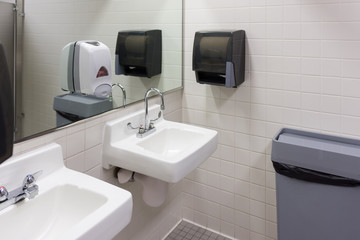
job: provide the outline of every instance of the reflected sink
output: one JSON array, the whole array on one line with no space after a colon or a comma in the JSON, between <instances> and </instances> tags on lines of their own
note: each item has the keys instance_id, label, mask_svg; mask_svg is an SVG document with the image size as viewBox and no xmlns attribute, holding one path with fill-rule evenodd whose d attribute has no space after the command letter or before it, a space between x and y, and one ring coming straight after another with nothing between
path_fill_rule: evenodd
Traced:
<instances>
[{"instance_id":1,"label":"reflected sink","mask_svg":"<svg viewBox=\"0 0 360 240\"><path fill-rule=\"evenodd\" d=\"M217 147L217 132L213 130L175 122L167 121L161 118L155 122L156 131L142 138L136 137L137 130L127 128L129 122L134 126L138 126L143 122L144 116L144 111L140 111L107 123L104 130L103 149L102 153L103 161L103 167L108 169L115 166L140 173L149 176L168 182L174 183L179 181L196 168L203 162L210 157ZM158 115L160 107L156 105L149 109L149 119L155 119Z\"/></svg>"},{"instance_id":2,"label":"reflected sink","mask_svg":"<svg viewBox=\"0 0 360 240\"><path fill-rule=\"evenodd\" d=\"M0 211L0 226L2 226L1 235L4 239L97 239L111 239L130 222L132 211L132 197L130 193L122 189L84 174L66 168L63 163L61 147L55 143L9 160L0 166L0 183L11 190L21 185L23 178L26 174L42 170L43 172L36 183L39 187L39 193L33 200L26 199Z\"/></svg>"}]
</instances>

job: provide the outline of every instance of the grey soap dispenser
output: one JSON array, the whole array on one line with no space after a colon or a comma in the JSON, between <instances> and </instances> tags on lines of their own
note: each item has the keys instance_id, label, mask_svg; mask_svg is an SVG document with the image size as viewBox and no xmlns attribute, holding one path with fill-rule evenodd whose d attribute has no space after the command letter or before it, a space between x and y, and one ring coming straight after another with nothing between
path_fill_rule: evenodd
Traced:
<instances>
[{"instance_id":1,"label":"grey soap dispenser","mask_svg":"<svg viewBox=\"0 0 360 240\"><path fill-rule=\"evenodd\" d=\"M14 133L14 102L13 98L10 74L8 66L5 55L5 52L2 44L0 41L0 137L0 163L4 162L8 158L12 156L13 149Z\"/></svg>"},{"instance_id":2,"label":"grey soap dispenser","mask_svg":"<svg viewBox=\"0 0 360 240\"><path fill-rule=\"evenodd\" d=\"M196 80L198 83L224 86L230 88L235 88L245 80L245 31L241 30L236 31L200 31L195 34L193 49L193 71L195 71L196 76Z\"/></svg>"}]
</instances>

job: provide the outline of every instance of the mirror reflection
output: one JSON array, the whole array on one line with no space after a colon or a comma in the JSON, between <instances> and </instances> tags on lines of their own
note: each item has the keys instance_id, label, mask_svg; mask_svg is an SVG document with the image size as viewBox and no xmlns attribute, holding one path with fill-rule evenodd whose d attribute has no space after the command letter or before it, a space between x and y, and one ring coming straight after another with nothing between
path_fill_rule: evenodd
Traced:
<instances>
[{"instance_id":1,"label":"mirror reflection","mask_svg":"<svg viewBox=\"0 0 360 240\"><path fill-rule=\"evenodd\" d=\"M100 96L84 91L80 91L79 96L94 97L107 102L104 106L100 105L100 110L93 115L118 107L123 107L126 94L126 105L143 99L147 89L155 87L164 92L182 87L181 75L182 71L182 1L174 0L83 0L79 1L67 0L49 0L13 1L7 0L17 6L18 11L14 15L15 37L16 59L10 54L12 46L8 45L8 61L15 63L14 73L15 77L16 107L16 141L30 136L80 119L71 112L67 115L60 111L61 119L65 117L65 122L59 120L59 116L54 109L54 99L75 92L61 84L71 71L75 71L61 67L63 49L70 44L82 41L86 42L93 42L93 47L88 43L85 48L90 47L86 50L80 50L80 59L86 51L93 53L96 44L102 44L109 49L109 65L103 64L97 69L87 62L87 68L79 81L89 81L92 76L88 72L95 72L96 82L107 75L111 77L109 81L104 81L96 86L107 84L105 89L97 90L107 94ZM129 74L129 71L135 72L136 64L120 65L117 46L119 32L137 32L144 33L152 30L161 30L161 73L151 75ZM135 44L140 38L132 37L127 40L126 45L133 53L135 57L141 53L146 51L145 47L139 47ZM1 41L12 41L2 39L7 35L12 36L11 30L6 32L1 30ZM89 59L99 60L100 55L90 54ZM13 7L9 7L10 11L6 13L9 19ZM67 107L73 108L74 104L71 100ZM81 107L74 112L85 110ZM11 4L0 1L4 4Z\"/></svg>"}]
</instances>

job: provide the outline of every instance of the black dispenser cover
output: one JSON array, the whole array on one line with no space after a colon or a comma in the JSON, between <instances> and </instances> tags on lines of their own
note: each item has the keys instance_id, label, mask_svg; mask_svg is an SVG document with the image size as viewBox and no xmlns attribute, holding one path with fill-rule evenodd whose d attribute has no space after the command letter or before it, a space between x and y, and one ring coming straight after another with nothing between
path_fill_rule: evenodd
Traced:
<instances>
[{"instance_id":1,"label":"black dispenser cover","mask_svg":"<svg viewBox=\"0 0 360 240\"><path fill-rule=\"evenodd\" d=\"M215 32L205 31L196 32L194 41L193 52L193 69L196 75L196 82L209 84L235 88L245 80L245 31L241 30L231 32L219 31Z\"/></svg>"},{"instance_id":2,"label":"black dispenser cover","mask_svg":"<svg viewBox=\"0 0 360 240\"><path fill-rule=\"evenodd\" d=\"M162 57L162 35L161 30L150 30L146 31L120 31L118 34L116 48L115 73L118 75L143 76L150 78L161 73Z\"/></svg>"},{"instance_id":3,"label":"black dispenser cover","mask_svg":"<svg viewBox=\"0 0 360 240\"><path fill-rule=\"evenodd\" d=\"M4 50L2 45L0 42L0 163L4 162L8 158L12 156L14 136L14 104L12 91L11 80L8 65L6 59Z\"/></svg>"}]
</instances>

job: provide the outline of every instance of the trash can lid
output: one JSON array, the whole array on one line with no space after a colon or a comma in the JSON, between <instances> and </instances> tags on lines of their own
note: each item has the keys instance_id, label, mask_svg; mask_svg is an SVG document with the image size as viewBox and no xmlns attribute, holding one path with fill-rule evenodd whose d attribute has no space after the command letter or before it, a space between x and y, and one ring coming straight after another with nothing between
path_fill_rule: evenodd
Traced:
<instances>
[{"instance_id":1,"label":"trash can lid","mask_svg":"<svg viewBox=\"0 0 360 240\"><path fill-rule=\"evenodd\" d=\"M360 140L341 137L304 131L284 128L277 133L273 139L272 144L272 149L271 160L274 162L282 163L335 175L360 180Z\"/></svg>"}]
</instances>

